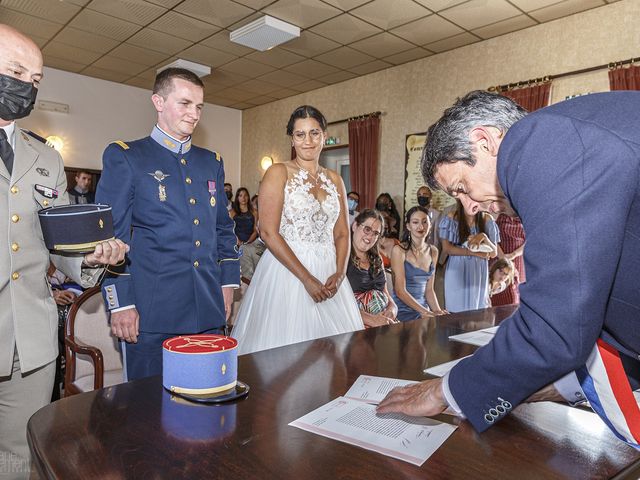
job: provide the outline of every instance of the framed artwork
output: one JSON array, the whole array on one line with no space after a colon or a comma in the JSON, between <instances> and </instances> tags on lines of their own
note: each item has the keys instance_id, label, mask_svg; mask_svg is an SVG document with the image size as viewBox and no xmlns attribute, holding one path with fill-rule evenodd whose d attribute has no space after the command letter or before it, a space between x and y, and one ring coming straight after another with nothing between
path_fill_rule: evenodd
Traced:
<instances>
[{"instance_id":1,"label":"framed artwork","mask_svg":"<svg viewBox=\"0 0 640 480\"><path fill-rule=\"evenodd\" d=\"M417 204L417 192L419 188L425 184L424 180L422 176L420 162L426 138L426 132L406 135L405 148L405 167L404 190L404 213ZM454 199L445 193L440 191L432 191L432 199L431 206L441 211L455 203Z\"/></svg>"}]
</instances>

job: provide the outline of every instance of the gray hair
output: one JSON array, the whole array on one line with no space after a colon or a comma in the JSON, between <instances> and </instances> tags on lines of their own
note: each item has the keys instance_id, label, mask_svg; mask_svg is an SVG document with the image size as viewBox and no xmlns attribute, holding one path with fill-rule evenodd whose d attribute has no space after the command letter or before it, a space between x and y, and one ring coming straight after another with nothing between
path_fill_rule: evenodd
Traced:
<instances>
[{"instance_id":1,"label":"gray hair","mask_svg":"<svg viewBox=\"0 0 640 480\"><path fill-rule=\"evenodd\" d=\"M516 122L526 115L527 111L510 99L504 96L486 91L477 90L469 93L455 102L453 106L445 110L442 117L435 123L429 127L427 137L421 158L421 170L426 183L433 188L437 189L441 188L435 178L435 171L437 166L442 163L453 163L462 161L473 167L476 162L472 152L472 145L469 139L470 130L477 126L490 126L498 128L503 134Z\"/></svg>"}]
</instances>

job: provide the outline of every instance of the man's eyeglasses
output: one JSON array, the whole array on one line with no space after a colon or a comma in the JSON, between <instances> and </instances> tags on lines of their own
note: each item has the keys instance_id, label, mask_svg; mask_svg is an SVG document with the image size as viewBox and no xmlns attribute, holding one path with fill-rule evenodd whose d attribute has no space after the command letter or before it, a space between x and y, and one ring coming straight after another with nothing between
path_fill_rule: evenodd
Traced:
<instances>
[{"instance_id":1,"label":"man's eyeglasses","mask_svg":"<svg viewBox=\"0 0 640 480\"><path fill-rule=\"evenodd\" d=\"M313 129L308 132L310 139L314 142L319 141L322 135L322 131L318 129ZM301 131L295 131L292 135L293 139L298 143L302 143L305 139L307 135L307 132Z\"/></svg>"},{"instance_id":2,"label":"man's eyeglasses","mask_svg":"<svg viewBox=\"0 0 640 480\"><path fill-rule=\"evenodd\" d=\"M370 236L372 235L376 238L380 237L381 233L380 231L373 230L372 228L366 225L362 225L363 231L366 236Z\"/></svg>"}]
</instances>

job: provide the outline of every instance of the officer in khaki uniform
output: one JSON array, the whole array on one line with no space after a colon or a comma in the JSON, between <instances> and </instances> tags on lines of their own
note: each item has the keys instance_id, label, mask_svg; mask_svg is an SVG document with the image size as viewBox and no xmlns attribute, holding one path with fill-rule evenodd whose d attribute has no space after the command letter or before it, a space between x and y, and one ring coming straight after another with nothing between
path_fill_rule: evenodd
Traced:
<instances>
[{"instance_id":1,"label":"officer in khaki uniform","mask_svg":"<svg viewBox=\"0 0 640 480\"><path fill-rule=\"evenodd\" d=\"M37 212L43 208L68 203L64 167L61 157L56 151L18 128L14 120L27 116L33 107L42 73L42 56L37 46L29 39L10 27L0 24L0 121L0 262L0 378L0 478L20 479L29 477L29 452L26 440L26 424L31 415L50 401L54 379L57 350L57 309L45 274L51 260L58 268L83 286L92 286L102 271L98 266L103 263L118 264L124 257L126 246L118 240L98 244L95 252L82 256L50 255L44 243Z\"/></svg>"}]
</instances>

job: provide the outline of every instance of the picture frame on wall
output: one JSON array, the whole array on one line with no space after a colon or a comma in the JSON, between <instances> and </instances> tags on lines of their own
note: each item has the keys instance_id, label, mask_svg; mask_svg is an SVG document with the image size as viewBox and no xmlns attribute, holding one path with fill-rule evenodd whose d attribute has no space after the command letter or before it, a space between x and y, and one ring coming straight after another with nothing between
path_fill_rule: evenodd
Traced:
<instances>
[{"instance_id":1,"label":"picture frame on wall","mask_svg":"<svg viewBox=\"0 0 640 480\"><path fill-rule=\"evenodd\" d=\"M405 140L405 166L404 189L404 210L403 219L407 211L417 204L417 191L421 186L426 185L421 172L421 161L422 153L427 136L426 132L407 134ZM441 211L454 204L455 200L444 192L436 190L432 190L432 196L431 207Z\"/></svg>"},{"instance_id":2,"label":"picture frame on wall","mask_svg":"<svg viewBox=\"0 0 640 480\"><path fill-rule=\"evenodd\" d=\"M426 132L405 135L405 165L404 192L403 203L404 207L403 218L408 210L417 204L417 189L424 184L420 168L420 161L426 138Z\"/></svg>"}]
</instances>

